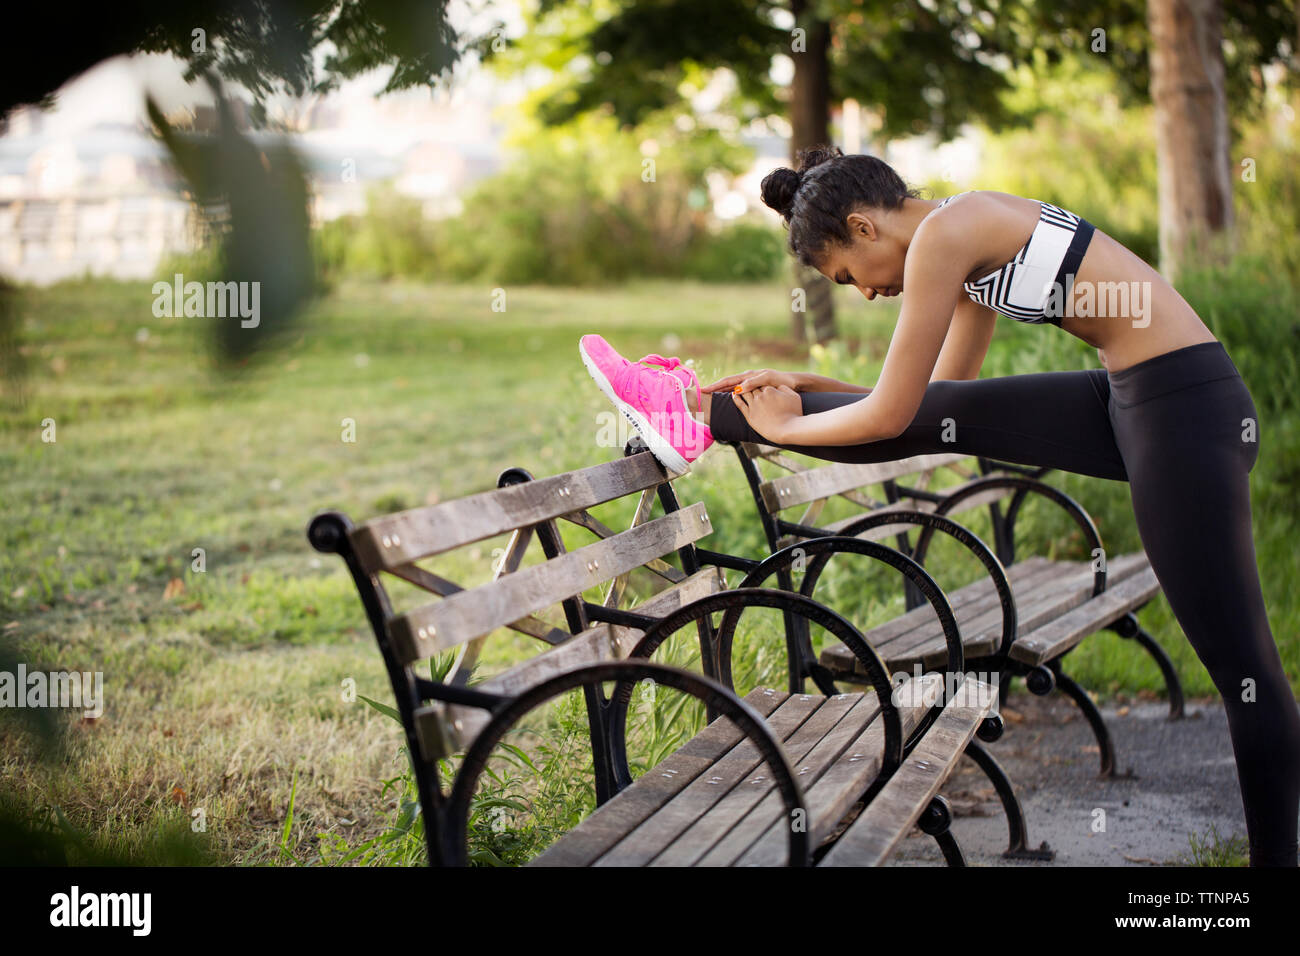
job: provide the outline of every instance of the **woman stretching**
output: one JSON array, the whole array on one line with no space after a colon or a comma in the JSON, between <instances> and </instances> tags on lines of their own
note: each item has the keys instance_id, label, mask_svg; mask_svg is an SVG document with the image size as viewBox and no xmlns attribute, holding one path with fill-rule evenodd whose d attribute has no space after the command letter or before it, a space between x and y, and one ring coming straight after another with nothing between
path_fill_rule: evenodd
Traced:
<instances>
[{"instance_id":1,"label":"woman stretching","mask_svg":"<svg viewBox=\"0 0 1300 956\"><path fill-rule=\"evenodd\" d=\"M800 153L799 169L777 168L762 181L763 200L787 220L792 254L837 283L854 286L869 299L906 293L878 382L871 388L805 373L764 370L739 373L705 386L678 359L652 355L630 363L596 335L583 336L579 352L597 384L634 424L653 453L671 470L684 472L715 439L771 444L826 460L861 463L954 452L1128 482L1140 539L1173 613L1224 699L1245 813L1252 865L1296 866L1300 781L1300 717L1267 620L1255 559L1248 478L1258 456L1258 421L1253 399L1228 354L1180 294L1143 260L1078 216L1050 204L997 192L972 191L941 201L918 199L891 167L876 158L824 148ZM1056 325L1095 347L1104 368L978 379L998 312L1020 322Z\"/></svg>"}]
</instances>

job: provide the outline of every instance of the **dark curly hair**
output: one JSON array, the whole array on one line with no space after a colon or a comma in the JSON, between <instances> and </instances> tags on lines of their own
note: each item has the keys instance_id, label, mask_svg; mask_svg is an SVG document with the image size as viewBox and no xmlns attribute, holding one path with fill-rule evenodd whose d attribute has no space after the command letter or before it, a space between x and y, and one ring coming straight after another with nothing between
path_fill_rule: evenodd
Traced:
<instances>
[{"instance_id":1,"label":"dark curly hair","mask_svg":"<svg viewBox=\"0 0 1300 956\"><path fill-rule=\"evenodd\" d=\"M782 167L774 170L761 181L762 202L781 214L789 226L789 249L804 265L813 266L831 241L846 245L851 241L846 222L847 215L864 206L888 209L897 209L905 198L919 198L919 192L908 187L890 165L875 157L863 154L846 155L837 146L820 146L798 152L798 170Z\"/></svg>"}]
</instances>

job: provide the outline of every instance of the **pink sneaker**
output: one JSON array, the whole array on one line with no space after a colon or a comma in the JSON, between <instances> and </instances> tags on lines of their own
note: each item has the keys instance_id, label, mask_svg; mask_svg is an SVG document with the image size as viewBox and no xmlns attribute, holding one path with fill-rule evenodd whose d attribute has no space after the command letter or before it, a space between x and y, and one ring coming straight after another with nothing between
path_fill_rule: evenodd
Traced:
<instances>
[{"instance_id":1,"label":"pink sneaker","mask_svg":"<svg viewBox=\"0 0 1300 956\"><path fill-rule=\"evenodd\" d=\"M631 422L656 458L672 472L685 472L714 441L709 427L691 416L685 401L685 388L699 385L697 374L676 359L650 354L635 363L623 358L598 334L587 334L580 339L579 351L590 375L605 394Z\"/></svg>"}]
</instances>

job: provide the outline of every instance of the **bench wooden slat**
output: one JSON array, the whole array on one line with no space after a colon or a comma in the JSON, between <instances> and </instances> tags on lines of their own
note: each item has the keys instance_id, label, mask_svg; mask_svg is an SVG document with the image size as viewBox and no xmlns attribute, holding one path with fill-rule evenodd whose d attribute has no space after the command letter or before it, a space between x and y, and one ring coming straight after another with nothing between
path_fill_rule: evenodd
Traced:
<instances>
[{"instance_id":1,"label":"bench wooden slat","mask_svg":"<svg viewBox=\"0 0 1300 956\"><path fill-rule=\"evenodd\" d=\"M1044 624L1036 630L1027 633L1013 644L1009 655L1014 659L1030 665L1037 665L1059 656L1087 636L1151 599L1160 589L1153 569L1148 567L1077 608Z\"/></svg>"},{"instance_id":2,"label":"bench wooden slat","mask_svg":"<svg viewBox=\"0 0 1300 956\"><path fill-rule=\"evenodd\" d=\"M562 644L521 662L503 673L474 685L475 689L493 693L516 695L555 675L584 665L626 658L644 633L641 629L605 624L599 624L569 638ZM490 720L489 714L480 708L433 702L417 710L415 718L421 740L447 748L439 757L463 750ZM657 593L639 604L634 610L652 617L663 617L696 600L724 590L726 585L723 569L707 567L691 575L680 583Z\"/></svg>"},{"instance_id":3,"label":"bench wooden slat","mask_svg":"<svg viewBox=\"0 0 1300 956\"><path fill-rule=\"evenodd\" d=\"M1076 607L1091 599L1095 578L1089 562L1057 562L1052 569L1052 574L1028 587L1019 588L1013 585L1017 609L1017 634L1023 635L1047 621ZM1002 626L1001 610L999 605L976 616L961 624L964 642L988 634L1000 639ZM940 664L947 659L941 633L932 629L931 637L921 642L911 641L909 648L891 646L889 653L915 653L925 647L923 654L928 665ZM1145 563L1145 556L1139 553L1112 562L1108 575L1108 582L1111 587L1138 572Z\"/></svg>"},{"instance_id":4,"label":"bench wooden slat","mask_svg":"<svg viewBox=\"0 0 1300 956\"><path fill-rule=\"evenodd\" d=\"M811 842L815 847L829 838L878 774L884 742L884 726L882 721L874 719L805 791L805 800L808 810ZM943 679L941 674L928 674L900 688L898 695L904 738L910 736L927 708L925 702L938 691ZM789 823L782 817L769 825L762 837L733 863L740 866L773 866L783 863Z\"/></svg>"},{"instance_id":5,"label":"bench wooden slat","mask_svg":"<svg viewBox=\"0 0 1300 956\"><path fill-rule=\"evenodd\" d=\"M901 767L845 832L821 861L822 866L876 866L882 863L912 828L949 775L983 719L989 712L995 692L984 682L968 679L958 688L958 692Z\"/></svg>"},{"instance_id":6,"label":"bench wooden slat","mask_svg":"<svg viewBox=\"0 0 1300 956\"><path fill-rule=\"evenodd\" d=\"M896 511L933 513L938 503L922 499L907 499L824 524L823 529L832 534L839 534L850 525L870 515L885 514ZM947 512L945 516L950 517L1000 500L1016 489L992 488L969 496ZM865 540L878 541L908 532L920 532L921 526L909 522L876 526L856 535ZM959 486L942 490L945 494L956 491ZM789 537L793 540L802 538L792 533Z\"/></svg>"},{"instance_id":7,"label":"bench wooden slat","mask_svg":"<svg viewBox=\"0 0 1300 956\"><path fill-rule=\"evenodd\" d=\"M869 464L835 463L764 481L758 488L765 504L774 513L790 507L926 470L960 462L966 455L923 455L895 461Z\"/></svg>"},{"instance_id":8,"label":"bench wooden slat","mask_svg":"<svg viewBox=\"0 0 1300 956\"><path fill-rule=\"evenodd\" d=\"M1018 632L1022 635L1030 635L1037 629L1065 614L1090 606L1101 598L1092 598L1092 576L1090 570L1082 577L1066 583L1052 584L1040 589L1029 601L1018 602ZM947 650L940 634L923 645L909 649L908 654L924 669L940 667L947 659ZM988 645L987 653L992 653L1001 637L1000 620L986 620L973 624L969 636L963 631L963 645ZM1132 575L1141 573L1141 567L1124 568L1118 561L1112 564L1111 574L1118 576L1106 593L1126 583ZM888 666L895 667L901 665L891 657ZM1104 605L1097 605L1092 613L1096 613ZM1076 641L1085 637L1087 633L1078 635ZM1053 657L1065 651L1062 647ZM1108 612L1101 610L1102 617ZM911 667L910 661L904 667Z\"/></svg>"},{"instance_id":9,"label":"bench wooden slat","mask_svg":"<svg viewBox=\"0 0 1300 956\"><path fill-rule=\"evenodd\" d=\"M888 647L890 643L912 633L919 627L932 627L937 625L937 617L928 603L865 632L863 636L878 651ZM987 599L996 601L996 592L989 578L983 577L951 593L948 597L960 627L965 606ZM848 673L857 669L857 659L843 644L836 642L823 649L821 656L822 662L831 669ZM1045 558L1036 556L1013 565L1006 570L1014 592L1017 580L1048 573L1051 563Z\"/></svg>"},{"instance_id":10,"label":"bench wooden slat","mask_svg":"<svg viewBox=\"0 0 1300 956\"><path fill-rule=\"evenodd\" d=\"M372 571L409 563L465 545L626 496L676 477L647 451L602 464L373 519L354 529L349 538L365 569Z\"/></svg>"},{"instance_id":11,"label":"bench wooden slat","mask_svg":"<svg viewBox=\"0 0 1300 956\"><path fill-rule=\"evenodd\" d=\"M479 636L594 587L709 534L712 529L702 501L688 507L488 583L393 617L387 627L398 662L407 664Z\"/></svg>"},{"instance_id":12,"label":"bench wooden slat","mask_svg":"<svg viewBox=\"0 0 1300 956\"><path fill-rule=\"evenodd\" d=\"M596 866L644 866L678 835L746 778L760 771L763 761L756 744L747 737L659 808L653 815L628 832L592 864ZM783 745L817 711L823 697L810 695L790 695L767 719L768 728ZM661 771L656 768L647 772L646 776L653 776Z\"/></svg>"},{"instance_id":13,"label":"bench wooden slat","mask_svg":"<svg viewBox=\"0 0 1300 956\"><path fill-rule=\"evenodd\" d=\"M1017 604L1018 631L1022 634L1090 598L1094 578L1090 562L1051 562L1037 556L1013 565L1006 570ZM926 668L940 665L947 657L946 645L937 619L927 604L878 628L864 635L892 670L909 669L915 662ZM952 604L965 647L970 655L993 652L1002 638L1002 608L991 580L983 578L952 593ZM821 662L837 674L863 673L860 664L848 649L838 642L822 650ZM1108 566L1108 583L1113 586L1147 566L1143 551L1116 557Z\"/></svg>"},{"instance_id":14,"label":"bench wooden slat","mask_svg":"<svg viewBox=\"0 0 1300 956\"><path fill-rule=\"evenodd\" d=\"M953 609L959 627L964 633L974 623L995 615L997 623L1001 625L1001 601L991 579L985 577L978 582L981 586L972 596ZM914 626L879 641L878 650L882 653L899 653L930 639L936 633L940 634L938 618L928 603L913 610ZM1013 575L1017 565L1008 570L1008 582L1018 606L1021 601L1029 600L1053 581L1060 579L1059 569L1050 562Z\"/></svg>"},{"instance_id":15,"label":"bench wooden slat","mask_svg":"<svg viewBox=\"0 0 1300 956\"><path fill-rule=\"evenodd\" d=\"M585 866L593 862L609 847L688 785L743 739L740 731L729 719L721 718L713 722L651 771L592 813L578 825L529 862L528 866ZM768 689L758 688L743 698L763 716L768 717L785 701L788 695Z\"/></svg>"},{"instance_id":16,"label":"bench wooden slat","mask_svg":"<svg viewBox=\"0 0 1300 956\"><path fill-rule=\"evenodd\" d=\"M767 787L761 800L740 820L722 835L701 833L699 841L692 843L690 832L671 849L678 851L684 847L691 847L693 852L677 857L689 865L716 866L731 865L770 829L776 829L782 837L788 832L789 823L779 792L773 787ZM806 800L812 786L844 752L881 715L879 700L873 692L851 696L855 698L854 708L800 758L791 761L796 777L804 788ZM662 858L655 861L656 866L663 862ZM852 789L852 780L845 785Z\"/></svg>"},{"instance_id":17,"label":"bench wooden slat","mask_svg":"<svg viewBox=\"0 0 1300 956\"><path fill-rule=\"evenodd\" d=\"M563 519L591 531L598 538L602 539L611 537L618 533L583 509L563 516ZM651 572L670 583L680 582L685 576L683 572L659 558L653 558L646 562L643 569ZM631 526L641 523L634 518Z\"/></svg>"},{"instance_id":18,"label":"bench wooden slat","mask_svg":"<svg viewBox=\"0 0 1300 956\"><path fill-rule=\"evenodd\" d=\"M749 816L769 793L777 793L770 769L759 764L743 780L734 781L728 790L706 807L693 808L684 818L685 827L650 860L652 866L690 866L723 835L730 833ZM810 752L835 729L848 722L843 731L846 737L863 729L873 719L878 708L859 709L855 705L863 701L862 694L840 694L829 698L816 696L817 708L783 743L787 758L796 774L807 770L805 762ZM850 712L855 718L849 722Z\"/></svg>"},{"instance_id":19,"label":"bench wooden slat","mask_svg":"<svg viewBox=\"0 0 1300 956\"><path fill-rule=\"evenodd\" d=\"M1051 616L1062 613L1091 598L1095 577L1089 562L1054 562L1044 574L1011 584L1016 603L1018 633L1025 633ZM1003 624L1001 606L991 585L992 598L975 605L967 604L958 618L964 641L977 638L983 632L992 632L1000 639ZM935 619L929 626L916 629L903 640L890 643L882 652L891 655L913 652L924 645L943 645L942 633ZM1112 584L1138 571L1142 563L1134 560L1115 561L1107 578Z\"/></svg>"}]
</instances>

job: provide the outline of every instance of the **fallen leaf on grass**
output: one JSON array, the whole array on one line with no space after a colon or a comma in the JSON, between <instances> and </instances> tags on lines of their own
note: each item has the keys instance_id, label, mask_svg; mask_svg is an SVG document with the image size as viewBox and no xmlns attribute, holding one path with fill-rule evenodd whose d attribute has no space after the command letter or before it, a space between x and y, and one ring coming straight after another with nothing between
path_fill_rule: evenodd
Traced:
<instances>
[{"instance_id":1,"label":"fallen leaf on grass","mask_svg":"<svg viewBox=\"0 0 1300 956\"><path fill-rule=\"evenodd\" d=\"M171 600L179 596L184 593L185 587L183 579L179 578L171 578L166 586L163 595L163 600Z\"/></svg>"}]
</instances>

